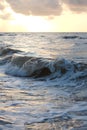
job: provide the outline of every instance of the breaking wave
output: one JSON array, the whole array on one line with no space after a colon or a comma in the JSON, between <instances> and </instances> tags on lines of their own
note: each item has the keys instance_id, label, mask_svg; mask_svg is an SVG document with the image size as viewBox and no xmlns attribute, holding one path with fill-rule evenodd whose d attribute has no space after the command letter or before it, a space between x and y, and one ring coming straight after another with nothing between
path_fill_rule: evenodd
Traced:
<instances>
[{"instance_id":1,"label":"breaking wave","mask_svg":"<svg viewBox=\"0 0 87 130\"><path fill-rule=\"evenodd\" d=\"M13 49L6 47L0 47L0 56L3 56L15 53L21 52L21 51Z\"/></svg>"},{"instance_id":2,"label":"breaking wave","mask_svg":"<svg viewBox=\"0 0 87 130\"><path fill-rule=\"evenodd\" d=\"M85 63L78 63L64 59L48 59L36 57L34 57L24 56L15 54L11 57L9 57L5 60L9 61L6 69L6 74L9 74L14 76L25 77L42 78L47 78L51 80L58 78L56 79L63 79L74 80L78 79L76 80L86 79L87 75L87 64Z\"/></svg>"},{"instance_id":3,"label":"breaking wave","mask_svg":"<svg viewBox=\"0 0 87 130\"><path fill-rule=\"evenodd\" d=\"M4 41L4 37L1 36L0 61L0 71L1 103L1 108L0 129L11 129L9 128L17 129L44 129L48 130L57 129L55 130L64 129L87 129L87 118L86 113L87 115L87 67L86 48L86 40L81 41L77 38L73 41L75 37L70 41L61 39L57 40L58 38L58 34L54 35L44 34L35 34L31 34L31 40L29 41L30 37L22 33L19 37L17 33L17 38L13 43L13 37L7 37L7 35L13 35L12 33L10 34L5 34L6 38ZM41 51L43 53L40 47L40 52L38 49L43 43L42 49L43 47L44 53L46 48L50 50L50 54L54 54L54 56L49 56L47 52L46 55L40 55ZM71 33L67 36L72 36L78 35L77 33ZM59 39L60 38L68 34L63 34L59 35ZM86 37L86 35L80 35L78 36ZM51 48L49 43L53 43L52 44ZM62 47L64 42L64 50ZM23 35L25 35L23 40L22 37ZM20 52L20 49L25 50ZM58 55L59 53L58 58L54 58ZM46 57L53 57L51 58L44 58ZM34 40L36 37L36 43ZM53 47L53 53L51 50ZM59 48L56 51L55 48ZM35 54L31 53L35 51ZM47 41L44 41L44 37L45 39ZM43 42L40 44L41 40ZM56 44L59 42L58 46ZM66 57L64 58L60 58L61 57ZM68 45L70 45L69 47L68 49ZM16 49L21 48L18 50ZM57 53L55 54L54 51ZM68 53L68 55L65 54ZM37 53L36 51L37 48Z\"/></svg>"}]
</instances>

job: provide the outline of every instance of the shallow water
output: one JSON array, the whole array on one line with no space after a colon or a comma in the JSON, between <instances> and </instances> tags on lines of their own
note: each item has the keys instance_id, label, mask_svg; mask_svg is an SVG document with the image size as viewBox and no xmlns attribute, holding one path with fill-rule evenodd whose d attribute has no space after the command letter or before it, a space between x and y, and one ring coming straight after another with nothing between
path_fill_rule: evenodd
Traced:
<instances>
[{"instance_id":1,"label":"shallow water","mask_svg":"<svg viewBox=\"0 0 87 130\"><path fill-rule=\"evenodd\" d=\"M42 130L40 129L47 130L87 130L87 43L87 33L1 33L0 38L0 97L0 129L3 130Z\"/></svg>"}]
</instances>

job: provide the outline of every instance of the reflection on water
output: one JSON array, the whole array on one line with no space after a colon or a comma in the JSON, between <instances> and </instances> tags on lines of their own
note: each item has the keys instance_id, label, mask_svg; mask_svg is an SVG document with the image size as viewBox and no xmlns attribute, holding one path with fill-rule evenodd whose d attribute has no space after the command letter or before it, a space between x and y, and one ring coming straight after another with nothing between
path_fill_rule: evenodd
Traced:
<instances>
[{"instance_id":1,"label":"reflection on water","mask_svg":"<svg viewBox=\"0 0 87 130\"><path fill-rule=\"evenodd\" d=\"M81 123L81 121L71 120L67 121L69 120L63 120L62 118L62 122L58 117L55 121L55 119L44 123L45 122L39 123L35 123L28 125L30 124L25 124L25 126L26 130L42 130L40 129L47 130L72 130L70 129L77 130L78 129L79 130L79 128L81 128L82 121Z\"/></svg>"},{"instance_id":2,"label":"reflection on water","mask_svg":"<svg viewBox=\"0 0 87 130\"><path fill-rule=\"evenodd\" d=\"M66 88L67 87L61 87L63 88L56 86L49 86L47 81L42 81L28 80L27 78L23 79L19 78L15 80L15 78L13 78L12 84L9 84L9 82L7 81L0 82L0 122L1 128L8 129L8 130L12 129L14 130L18 129L32 130L42 130L40 129L47 130L78 130L81 128L87 128L86 124L87 122L87 104L84 100L84 102L80 101L76 101L76 96L80 97L79 95L80 91L77 96L73 93L74 94L73 96L69 87L68 92ZM43 87L44 83L45 83L48 85ZM20 85L20 82L24 83ZM15 85L16 83L16 87Z\"/></svg>"},{"instance_id":3,"label":"reflection on water","mask_svg":"<svg viewBox=\"0 0 87 130\"><path fill-rule=\"evenodd\" d=\"M0 33L0 130L87 130L87 43L87 33ZM31 69L31 77L23 77L26 76L30 76L29 73ZM58 57L60 60L57 61L56 57ZM39 79L34 77L36 73L36 77L39 77ZM83 62L80 64L76 62ZM41 76L48 76L41 78ZM34 57L31 60L30 57ZM37 60L41 58L43 60ZM45 75L44 73L45 70Z\"/></svg>"}]
</instances>

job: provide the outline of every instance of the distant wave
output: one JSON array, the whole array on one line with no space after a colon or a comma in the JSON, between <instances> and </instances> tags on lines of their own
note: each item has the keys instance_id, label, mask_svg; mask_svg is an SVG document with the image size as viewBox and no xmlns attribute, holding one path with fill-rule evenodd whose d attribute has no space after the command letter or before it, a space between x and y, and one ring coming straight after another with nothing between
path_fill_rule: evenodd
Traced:
<instances>
[{"instance_id":1,"label":"distant wave","mask_svg":"<svg viewBox=\"0 0 87 130\"><path fill-rule=\"evenodd\" d=\"M87 37L82 37L78 36L74 35L76 36L64 36L61 38L66 39L78 39L76 38L81 39L87 39Z\"/></svg>"},{"instance_id":2,"label":"distant wave","mask_svg":"<svg viewBox=\"0 0 87 130\"><path fill-rule=\"evenodd\" d=\"M1 33L0 32L0 36L3 36L5 34Z\"/></svg>"},{"instance_id":3,"label":"distant wave","mask_svg":"<svg viewBox=\"0 0 87 130\"><path fill-rule=\"evenodd\" d=\"M0 36L16 36L18 34L16 33L0 33Z\"/></svg>"}]
</instances>

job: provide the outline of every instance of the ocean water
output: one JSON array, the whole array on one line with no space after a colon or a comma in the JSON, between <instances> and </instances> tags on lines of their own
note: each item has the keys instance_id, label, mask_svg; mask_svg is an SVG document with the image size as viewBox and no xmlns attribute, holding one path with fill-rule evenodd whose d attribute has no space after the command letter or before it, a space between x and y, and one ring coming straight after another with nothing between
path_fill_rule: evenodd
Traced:
<instances>
[{"instance_id":1,"label":"ocean water","mask_svg":"<svg viewBox=\"0 0 87 130\"><path fill-rule=\"evenodd\" d=\"M87 33L0 33L0 130L87 130Z\"/></svg>"}]
</instances>

